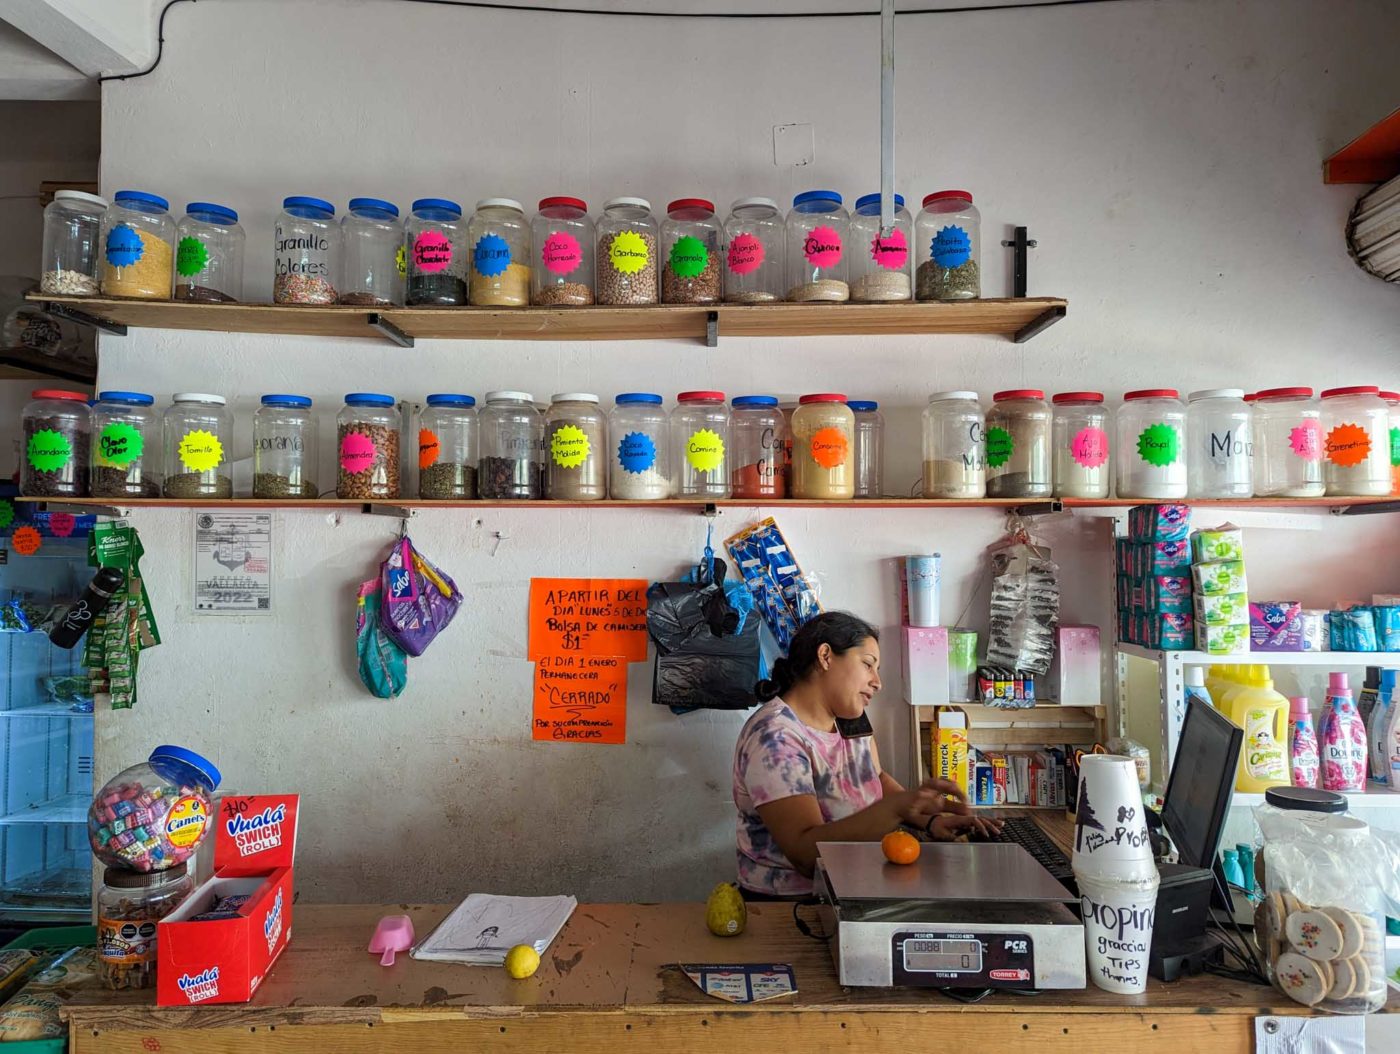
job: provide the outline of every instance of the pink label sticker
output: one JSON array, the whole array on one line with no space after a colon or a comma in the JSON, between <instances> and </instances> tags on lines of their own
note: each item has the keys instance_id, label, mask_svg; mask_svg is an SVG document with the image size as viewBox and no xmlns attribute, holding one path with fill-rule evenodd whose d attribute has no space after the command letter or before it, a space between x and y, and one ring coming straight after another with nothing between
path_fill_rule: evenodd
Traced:
<instances>
[{"instance_id":1,"label":"pink label sticker","mask_svg":"<svg viewBox=\"0 0 1400 1054\"><path fill-rule=\"evenodd\" d=\"M728 270L737 275L747 275L757 270L764 263L765 253L763 242L753 234L743 233L736 236L729 246L727 257Z\"/></svg>"},{"instance_id":2,"label":"pink label sticker","mask_svg":"<svg viewBox=\"0 0 1400 1054\"><path fill-rule=\"evenodd\" d=\"M558 275L566 275L576 270L582 261L582 251L578 239L567 231L556 231L549 234L545 240L541 249L541 259L544 266L549 272Z\"/></svg>"},{"instance_id":3,"label":"pink label sticker","mask_svg":"<svg viewBox=\"0 0 1400 1054\"><path fill-rule=\"evenodd\" d=\"M437 273L447 268L451 262L453 253L449 239L439 231L423 230L413 243L413 265L416 270L425 273Z\"/></svg>"},{"instance_id":4,"label":"pink label sticker","mask_svg":"<svg viewBox=\"0 0 1400 1054\"><path fill-rule=\"evenodd\" d=\"M340 443L340 464L343 470L349 473L356 474L368 471L375 461L376 451L375 445L369 437L357 432L347 432Z\"/></svg>"},{"instance_id":5,"label":"pink label sticker","mask_svg":"<svg viewBox=\"0 0 1400 1054\"><path fill-rule=\"evenodd\" d=\"M1076 463L1087 468L1098 468L1108 461L1109 441L1106 431L1098 427L1090 426L1082 429L1073 436L1070 446L1071 454Z\"/></svg>"},{"instance_id":6,"label":"pink label sticker","mask_svg":"<svg viewBox=\"0 0 1400 1054\"><path fill-rule=\"evenodd\" d=\"M1306 460L1319 460L1322 450L1320 422L1315 419L1306 419L1290 431L1289 441L1292 451L1298 456Z\"/></svg>"},{"instance_id":7,"label":"pink label sticker","mask_svg":"<svg viewBox=\"0 0 1400 1054\"><path fill-rule=\"evenodd\" d=\"M894 229L886 236L877 235L871 242L871 257L882 269L897 270L904 268L908 259L908 246L903 230Z\"/></svg>"},{"instance_id":8,"label":"pink label sticker","mask_svg":"<svg viewBox=\"0 0 1400 1054\"><path fill-rule=\"evenodd\" d=\"M73 534L76 526L76 519L73 514L62 512L54 512L49 515L49 529L54 536L60 538L68 538Z\"/></svg>"},{"instance_id":9,"label":"pink label sticker","mask_svg":"<svg viewBox=\"0 0 1400 1054\"><path fill-rule=\"evenodd\" d=\"M819 226L806 236L803 247L804 255L811 266L821 268L832 267L840 261L842 252L841 237L837 231L827 226Z\"/></svg>"}]
</instances>

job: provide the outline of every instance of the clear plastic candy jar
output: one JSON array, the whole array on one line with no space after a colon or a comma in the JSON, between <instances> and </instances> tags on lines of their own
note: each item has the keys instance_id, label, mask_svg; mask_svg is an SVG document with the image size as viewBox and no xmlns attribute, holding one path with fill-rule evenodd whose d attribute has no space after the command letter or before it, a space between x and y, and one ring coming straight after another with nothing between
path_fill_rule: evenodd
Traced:
<instances>
[{"instance_id":1,"label":"clear plastic candy jar","mask_svg":"<svg viewBox=\"0 0 1400 1054\"><path fill-rule=\"evenodd\" d=\"M234 421L223 396L203 393L175 393L171 406L165 412L162 423L164 460L163 495L168 498L197 499L232 497L232 480L227 468Z\"/></svg>"},{"instance_id":2,"label":"clear plastic candy jar","mask_svg":"<svg viewBox=\"0 0 1400 1054\"><path fill-rule=\"evenodd\" d=\"M730 426L731 448L731 495L736 498L753 499L783 499L787 492L787 424L776 397L762 395L738 396L732 400Z\"/></svg>"},{"instance_id":3,"label":"clear plastic candy jar","mask_svg":"<svg viewBox=\"0 0 1400 1054\"><path fill-rule=\"evenodd\" d=\"M993 396L993 405L986 415L985 443L987 467L986 489L988 497L1009 498L1033 498L1050 497L1053 492L1051 447L1052 413L1041 390L1022 389L999 392Z\"/></svg>"},{"instance_id":4,"label":"clear plastic candy jar","mask_svg":"<svg viewBox=\"0 0 1400 1054\"><path fill-rule=\"evenodd\" d=\"M315 479L318 469L317 421L312 409L312 398L295 394L267 394L262 397L253 422L253 458L254 464L253 497L264 499L315 499L320 495Z\"/></svg>"},{"instance_id":5,"label":"clear plastic candy jar","mask_svg":"<svg viewBox=\"0 0 1400 1054\"><path fill-rule=\"evenodd\" d=\"M847 500L854 497L854 475L852 449L854 442L855 419L844 394L823 393L802 396L792 419L792 479L791 496L796 499L815 500Z\"/></svg>"},{"instance_id":6,"label":"clear plastic candy jar","mask_svg":"<svg viewBox=\"0 0 1400 1054\"><path fill-rule=\"evenodd\" d=\"M1188 477L1185 453L1187 414L1176 389L1146 389L1126 393L1116 416L1116 492L1118 497L1157 500L1175 500L1185 498L1188 492Z\"/></svg>"},{"instance_id":7,"label":"clear plastic candy jar","mask_svg":"<svg viewBox=\"0 0 1400 1054\"><path fill-rule=\"evenodd\" d=\"M531 274L531 303L538 306L581 306L594 304L594 260L595 226L582 199L564 196L543 198L538 204L538 211L531 223L531 234L537 262Z\"/></svg>"},{"instance_id":8,"label":"clear plastic candy jar","mask_svg":"<svg viewBox=\"0 0 1400 1054\"><path fill-rule=\"evenodd\" d=\"M104 987L111 990L152 988L156 982L158 922L176 909L194 889L194 881L187 864L181 863L167 870L143 873L122 868L106 868L97 899L97 931L98 973Z\"/></svg>"},{"instance_id":9,"label":"clear plastic candy jar","mask_svg":"<svg viewBox=\"0 0 1400 1054\"><path fill-rule=\"evenodd\" d=\"M1323 468L1327 496L1387 496L1391 492L1389 407L1375 386L1355 386L1325 390L1321 396L1324 462Z\"/></svg>"},{"instance_id":10,"label":"clear plastic candy jar","mask_svg":"<svg viewBox=\"0 0 1400 1054\"><path fill-rule=\"evenodd\" d=\"M884 421L877 402L860 400L846 403L854 415L855 425L853 455L855 482L854 498L879 498L883 496L883 455Z\"/></svg>"},{"instance_id":11,"label":"clear plastic candy jar","mask_svg":"<svg viewBox=\"0 0 1400 1054\"><path fill-rule=\"evenodd\" d=\"M1242 389L1210 389L1190 393L1188 399L1186 436L1187 442L1188 493L1191 498L1249 498L1254 492L1252 464L1254 455L1251 427L1252 414Z\"/></svg>"},{"instance_id":12,"label":"clear plastic candy jar","mask_svg":"<svg viewBox=\"0 0 1400 1054\"><path fill-rule=\"evenodd\" d=\"M393 396L380 393L349 393L337 417L337 498L367 500L395 499L400 496L401 416Z\"/></svg>"},{"instance_id":13,"label":"clear plastic candy jar","mask_svg":"<svg viewBox=\"0 0 1400 1054\"><path fill-rule=\"evenodd\" d=\"M464 229L461 206L447 199L425 198L414 201L405 228L407 282L406 303L411 306L462 306L468 302L466 277L469 267L466 245L467 233Z\"/></svg>"},{"instance_id":14,"label":"clear plastic candy jar","mask_svg":"<svg viewBox=\"0 0 1400 1054\"><path fill-rule=\"evenodd\" d=\"M1392 495L1400 496L1400 392L1390 391L1382 391L1378 394L1387 404L1389 415L1389 456L1392 478Z\"/></svg>"},{"instance_id":15,"label":"clear plastic candy jar","mask_svg":"<svg viewBox=\"0 0 1400 1054\"><path fill-rule=\"evenodd\" d=\"M1061 392L1052 397L1053 410L1052 441L1053 451L1054 495L1062 498L1099 499L1108 498L1110 491L1110 456L1109 419L1102 392Z\"/></svg>"},{"instance_id":16,"label":"clear plastic candy jar","mask_svg":"<svg viewBox=\"0 0 1400 1054\"><path fill-rule=\"evenodd\" d=\"M337 303L341 246L341 231L335 220L335 206L322 199L305 196L291 196L284 199L282 212L276 217L274 229L274 281L273 298L275 303L324 305Z\"/></svg>"},{"instance_id":17,"label":"clear plastic candy jar","mask_svg":"<svg viewBox=\"0 0 1400 1054\"><path fill-rule=\"evenodd\" d=\"M186 213L178 223L175 262L175 299L199 302L234 302L242 299L245 232L239 224L237 212L226 206L204 202L194 202L186 205Z\"/></svg>"},{"instance_id":18,"label":"clear plastic candy jar","mask_svg":"<svg viewBox=\"0 0 1400 1054\"><path fill-rule=\"evenodd\" d=\"M173 284L173 266L176 225L169 213L169 202L160 196L138 191L124 190L118 192L103 215L101 233L102 252L101 289L104 296L164 300L171 299Z\"/></svg>"},{"instance_id":19,"label":"clear plastic candy jar","mask_svg":"<svg viewBox=\"0 0 1400 1054\"><path fill-rule=\"evenodd\" d=\"M893 226L889 232L881 233L881 195L876 193L863 196L857 200L850 224L850 235L853 252L850 267L850 300L858 302L906 301L913 299L912 268L913 218L905 207L903 195L894 194Z\"/></svg>"},{"instance_id":20,"label":"clear plastic candy jar","mask_svg":"<svg viewBox=\"0 0 1400 1054\"><path fill-rule=\"evenodd\" d=\"M220 771L202 755L178 746L164 745L154 748L147 761L129 767L107 782L96 794L87 813L87 835L94 854L105 866L141 872L163 871L185 863L193 856L214 822L212 797L221 779Z\"/></svg>"},{"instance_id":21,"label":"clear plastic candy jar","mask_svg":"<svg viewBox=\"0 0 1400 1054\"><path fill-rule=\"evenodd\" d=\"M532 500L544 497L544 416L534 405L533 397L529 392L502 390L486 393L486 407L480 412L481 454L478 487L481 498L491 500Z\"/></svg>"},{"instance_id":22,"label":"clear plastic candy jar","mask_svg":"<svg viewBox=\"0 0 1400 1054\"><path fill-rule=\"evenodd\" d=\"M729 444L730 415L726 406L724 393L717 391L691 391L680 393L677 398L678 404L671 416L672 450L676 476L676 497L683 498L720 499L730 497Z\"/></svg>"},{"instance_id":23,"label":"clear plastic candy jar","mask_svg":"<svg viewBox=\"0 0 1400 1054\"><path fill-rule=\"evenodd\" d=\"M419 417L418 444L418 497L427 500L467 500L476 498L479 454L479 424L475 397L465 394L437 393L429 395Z\"/></svg>"},{"instance_id":24,"label":"clear plastic candy jar","mask_svg":"<svg viewBox=\"0 0 1400 1054\"><path fill-rule=\"evenodd\" d=\"M662 287L662 302L672 304L717 303L722 299L721 226L716 217L713 202L698 198L683 198L671 202L667 208L667 219L661 223Z\"/></svg>"},{"instance_id":25,"label":"clear plastic candy jar","mask_svg":"<svg viewBox=\"0 0 1400 1054\"><path fill-rule=\"evenodd\" d=\"M1310 387L1290 387L1263 390L1257 393L1253 401L1254 481L1256 495L1262 497L1322 497L1325 492L1322 469L1323 445L1320 408Z\"/></svg>"},{"instance_id":26,"label":"clear plastic candy jar","mask_svg":"<svg viewBox=\"0 0 1400 1054\"><path fill-rule=\"evenodd\" d=\"M91 442L91 413L88 406L88 396L82 393L57 389L41 389L31 392L31 400L22 410L23 444L21 457L20 492L24 496L47 497L87 497L89 485L89 458Z\"/></svg>"},{"instance_id":27,"label":"clear plastic candy jar","mask_svg":"<svg viewBox=\"0 0 1400 1054\"><path fill-rule=\"evenodd\" d=\"M546 478L546 496L552 500L575 501L601 500L607 496L608 433L606 416L600 408L598 395L589 393L558 393L553 396L545 418L547 463Z\"/></svg>"},{"instance_id":28,"label":"clear plastic candy jar","mask_svg":"<svg viewBox=\"0 0 1400 1054\"><path fill-rule=\"evenodd\" d=\"M770 198L749 197L736 200L724 225L725 257L724 279L725 302L738 304L778 302L784 299L786 287L784 279L785 255L785 223L778 204Z\"/></svg>"},{"instance_id":29,"label":"clear plastic candy jar","mask_svg":"<svg viewBox=\"0 0 1400 1054\"><path fill-rule=\"evenodd\" d=\"M980 298L980 214L973 204L972 194L961 190L946 190L927 195L916 221L915 235L918 248L918 267L916 275L916 295L918 300L951 300Z\"/></svg>"},{"instance_id":30,"label":"clear plastic candy jar","mask_svg":"<svg viewBox=\"0 0 1400 1054\"><path fill-rule=\"evenodd\" d=\"M161 497L161 449L160 416L153 408L154 399L150 394L124 391L103 391L92 408L90 493L94 497L116 498L121 497L156 498Z\"/></svg>"},{"instance_id":31,"label":"clear plastic candy jar","mask_svg":"<svg viewBox=\"0 0 1400 1054\"><path fill-rule=\"evenodd\" d=\"M597 282L596 299L600 305L633 305L658 303L658 264L657 253L658 229L647 199L632 197L618 197L607 202L597 226L596 261Z\"/></svg>"},{"instance_id":32,"label":"clear plastic candy jar","mask_svg":"<svg viewBox=\"0 0 1400 1054\"><path fill-rule=\"evenodd\" d=\"M669 418L662 406L662 396L654 393L624 393L617 396L608 421L610 438L609 493L613 500L660 500L670 497L670 457Z\"/></svg>"},{"instance_id":33,"label":"clear plastic candy jar","mask_svg":"<svg viewBox=\"0 0 1400 1054\"><path fill-rule=\"evenodd\" d=\"M503 198L488 198L478 202L468 227L467 240L470 247L470 303L479 306L506 307L525 307L530 303L531 277L531 232L521 204L515 200Z\"/></svg>"},{"instance_id":34,"label":"clear plastic candy jar","mask_svg":"<svg viewBox=\"0 0 1400 1054\"><path fill-rule=\"evenodd\" d=\"M99 292L98 273L102 220L107 207L106 200L94 194L72 190L58 190L44 212L40 290L44 295L63 296L96 296Z\"/></svg>"},{"instance_id":35,"label":"clear plastic candy jar","mask_svg":"<svg viewBox=\"0 0 1400 1054\"><path fill-rule=\"evenodd\" d=\"M845 301L849 299L847 245L850 236L848 212L843 208L841 195L835 191L813 190L796 195L786 221L788 300L796 302L825 301Z\"/></svg>"},{"instance_id":36,"label":"clear plastic candy jar","mask_svg":"<svg viewBox=\"0 0 1400 1054\"><path fill-rule=\"evenodd\" d=\"M977 499L985 496L987 459L984 416L976 391L949 391L932 394L922 416L923 436L923 497L935 499Z\"/></svg>"},{"instance_id":37,"label":"clear plastic candy jar","mask_svg":"<svg viewBox=\"0 0 1400 1054\"><path fill-rule=\"evenodd\" d=\"M397 206L382 199L359 197L350 200L347 213L341 222L343 249L342 277L339 303L358 306L388 306L404 303L407 262L403 226Z\"/></svg>"}]
</instances>

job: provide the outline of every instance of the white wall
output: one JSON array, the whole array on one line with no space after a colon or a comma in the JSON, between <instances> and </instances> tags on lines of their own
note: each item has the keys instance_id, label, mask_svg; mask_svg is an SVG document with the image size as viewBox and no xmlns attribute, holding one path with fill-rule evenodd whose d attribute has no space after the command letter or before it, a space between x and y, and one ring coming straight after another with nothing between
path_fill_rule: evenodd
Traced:
<instances>
[{"instance_id":1,"label":"white wall","mask_svg":"<svg viewBox=\"0 0 1400 1054\"><path fill-rule=\"evenodd\" d=\"M1008 259L995 243L1019 222L1041 243L1032 258L1031 292L1067 295L1071 317L1025 346L975 337L721 340L722 345L422 342L409 352L376 342L147 332L103 340L102 384L155 391L214 390L240 397L240 455L247 455L250 402L262 391L307 391L330 415L346 390L377 389L415 400L430 391L525 387L543 397L556 390L837 390L882 401L890 424L890 489L908 487L918 472L918 410L932 389L1132 387L1400 382L1400 297L1347 260L1340 231L1357 189L1321 186L1320 158L1393 106L1400 80L1389 43L1400 30L1400 10L1391 4L1241 1L1121 5L900 19L898 189L912 198L949 185L973 189L984 216L986 293L1008 289ZM697 556L705 523L690 513L535 509L421 516L413 536L458 579L469 605L446 638L412 666L406 696L388 704L368 698L352 672L353 587L372 571L397 525L373 518L290 511L280 517L277 614L262 621L197 620L189 613L190 512L140 513L148 577L167 643L143 658L137 710L98 716L99 779L169 739L210 750L238 789L295 789L307 796L299 882L310 900L448 899L474 886L526 892L565 888L594 899L694 898L732 871L731 748L741 717L659 713L647 702L648 669L634 666L628 745L619 748L538 746L529 741L524 599L531 574L666 577ZM151 76L104 89L102 185L235 204L249 232L249 295L268 294L271 221L284 194L452 197L583 195L595 209L612 194L784 197L815 185L858 195L877 186L876 20L682 23L473 11L410 4L248 1L173 8L162 66ZM984 511L877 512L779 511L799 560L823 577L823 598L891 628L897 617L890 558L932 548L945 554L945 618L967 608L1000 518ZM1251 571L1271 586L1321 601L1400 587L1393 518L1339 523L1325 535L1251 533ZM1078 518L1046 528L1066 569L1066 620L1110 623L1105 521ZM885 759L903 775L906 747L892 629L876 722ZM816 125L817 163L799 171L773 169L771 126L794 121ZM717 524L726 533L748 519L732 509Z\"/></svg>"}]
</instances>

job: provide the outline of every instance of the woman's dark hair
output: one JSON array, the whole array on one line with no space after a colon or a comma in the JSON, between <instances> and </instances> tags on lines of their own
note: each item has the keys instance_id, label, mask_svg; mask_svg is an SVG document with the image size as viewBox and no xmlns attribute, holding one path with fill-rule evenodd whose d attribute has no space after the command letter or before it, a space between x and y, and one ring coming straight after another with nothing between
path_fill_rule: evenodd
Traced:
<instances>
[{"instance_id":1,"label":"woman's dark hair","mask_svg":"<svg viewBox=\"0 0 1400 1054\"><path fill-rule=\"evenodd\" d=\"M819 648L826 643L835 654L842 654L870 639L879 640L878 629L849 612L825 612L805 623L794 636L789 647L788 657L779 659L775 662L769 679L761 680L755 685L755 694L759 702L766 702L783 694L808 676L817 665Z\"/></svg>"}]
</instances>

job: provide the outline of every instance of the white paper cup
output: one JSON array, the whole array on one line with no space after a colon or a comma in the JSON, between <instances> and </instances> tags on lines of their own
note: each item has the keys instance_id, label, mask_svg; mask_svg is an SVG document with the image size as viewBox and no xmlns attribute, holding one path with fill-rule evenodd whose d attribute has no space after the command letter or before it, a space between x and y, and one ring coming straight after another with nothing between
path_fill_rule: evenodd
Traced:
<instances>
[{"instance_id":1,"label":"white paper cup","mask_svg":"<svg viewBox=\"0 0 1400 1054\"><path fill-rule=\"evenodd\" d=\"M1100 989L1119 994L1139 994L1145 990L1159 882L1156 876L1152 880L1135 882L1099 881L1081 877L1078 881L1081 900L1081 916L1085 934L1087 974Z\"/></svg>"},{"instance_id":2,"label":"white paper cup","mask_svg":"<svg viewBox=\"0 0 1400 1054\"><path fill-rule=\"evenodd\" d=\"M1117 755L1087 754L1081 759L1072 866L1075 874L1093 879L1144 880L1155 879L1157 874L1135 762L1131 758Z\"/></svg>"}]
</instances>

